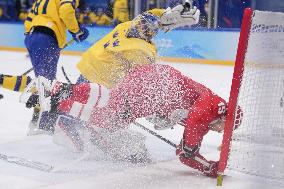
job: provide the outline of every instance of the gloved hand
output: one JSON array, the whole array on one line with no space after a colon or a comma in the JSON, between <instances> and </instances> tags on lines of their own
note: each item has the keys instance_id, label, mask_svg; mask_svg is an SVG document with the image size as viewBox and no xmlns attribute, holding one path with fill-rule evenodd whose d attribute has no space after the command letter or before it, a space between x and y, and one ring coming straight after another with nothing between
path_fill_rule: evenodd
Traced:
<instances>
[{"instance_id":1,"label":"gloved hand","mask_svg":"<svg viewBox=\"0 0 284 189\"><path fill-rule=\"evenodd\" d=\"M80 26L80 30L78 32L74 33L73 33L69 31L73 38L76 42L81 42L85 40L89 35L89 32L87 28Z\"/></svg>"},{"instance_id":2,"label":"gloved hand","mask_svg":"<svg viewBox=\"0 0 284 189\"><path fill-rule=\"evenodd\" d=\"M210 165L209 167L204 167L204 170L202 171L203 173L204 174L209 177L215 178L217 177L217 173L218 169L219 161L209 161Z\"/></svg>"},{"instance_id":3,"label":"gloved hand","mask_svg":"<svg viewBox=\"0 0 284 189\"><path fill-rule=\"evenodd\" d=\"M194 169L196 169L200 171L205 175L209 177L216 178L217 176L218 166L219 162L211 161L207 161L203 156L199 154L199 146L191 147L191 148L184 144L183 140L182 140L180 145L177 147L176 151L176 155L178 155L181 162L186 165Z\"/></svg>"},{"instance_id":4,"label":"gloved hand","mask_svg":"<svg viewBox=\"0 0 284 189\"><path fill-rule=\"evenodd\" d=\"M161 17L161 28L166 32L167 32L179 27L190 26L198 23L199 22L200 10L195 7L196 6L192 7L189 3L186 3L183 5L180 4L172 8L170 8L170 7L166 9Z\"/></svg>"},{"instance_id":5,"label":"gloved hand","mask_svg":"<svg viewBox=\"0 0 284 189\"><path fill-rule=\"evenodd\" d=\"M179 146L177 147L176 151L176 155L182 157L186 158L190 158L194 156L195 156L196 152L197 154L199 150L199 146L197 145L193 147L188 147L190 146L185 145L184 139L182 139Z\"/></svg>"},{"instance_id":6,"label":"gloved hand","mask_svg":"<svg viewBox=\"0 0 284 189\"><path fill-rule=\"evenodd\" d=\"M28 99L26 103L26 108L30 108L35 107L38 105L39 105L39 97L38 93L32 93Z\"/></svg>"}]
</instances>

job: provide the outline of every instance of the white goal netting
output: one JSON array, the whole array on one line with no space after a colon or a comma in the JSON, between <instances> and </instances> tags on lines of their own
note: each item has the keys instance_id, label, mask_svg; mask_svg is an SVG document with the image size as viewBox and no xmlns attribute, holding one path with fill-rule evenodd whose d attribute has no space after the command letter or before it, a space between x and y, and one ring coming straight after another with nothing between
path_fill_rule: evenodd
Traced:
<instances>
[{"instance_id":1,"label":"white goal netting","mask_svg":"<svg viewBox=\"0 0 284 189\"><path fill-rule=\"evenodd\" d=\"M245 58L243 75L237 103L243 110L243 118L242 123L238 129L233 132L232 145L229 160L228 169L235 170L254 175L262 176L269 178L284 179L284 13L254 11L250 33L248 41L248 46Z\"/></svg>"}]
</instances>

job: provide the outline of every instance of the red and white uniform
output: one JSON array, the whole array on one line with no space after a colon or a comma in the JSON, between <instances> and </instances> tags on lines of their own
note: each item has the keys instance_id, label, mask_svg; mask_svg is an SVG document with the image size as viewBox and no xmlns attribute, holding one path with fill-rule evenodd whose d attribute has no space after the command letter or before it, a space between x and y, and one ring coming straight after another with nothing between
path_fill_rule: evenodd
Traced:
<instances>
[{"instance_id":1,"label":"red and white uniform","mask_svg":"<svg viewBox=\"0 0 284 189\"><path fill-rule=\"evenodd\" d=\"M60 111L70 115L81 120L86 121L90 118L91 113L94 108L98 108L106 106L108 102L109 98L109 91L110 90L105 87L98 84L92 83L83 83L79 84L76 84L71 86L69 97L64 99L59 102L58 108ZM58 82L54 85L53 89L53 93L56 93L58 91L62 84Z\"/></svg>"},{"instance_id":2,"label":"red and white uniform","mask_svg":"<svg viewBox=\"0 0 284 189\"><path fill-rule=\"evenodd\" d=\"M220 97L215 94L209 89L203 85L194 81L172 67L167 65L153 64L134 68L111 92L107 105L103 107L94 107L88 121L92 126L97 127L115 129L127 126L137 118L144 117L157 113L166 117L170 115L173 110L180 109L190 110L188 116L185 122L185 128L183 137L186 146L193 147L201 144L203 137L209 130L209 124L213 121L225 115L226 107L226 102ZM190 158L186 158L180 157L182 163L194 168L204 171L203 165ZM196 155L205 161L208 161L200 155L197 150Z\"/></svg>"}]
</instances>

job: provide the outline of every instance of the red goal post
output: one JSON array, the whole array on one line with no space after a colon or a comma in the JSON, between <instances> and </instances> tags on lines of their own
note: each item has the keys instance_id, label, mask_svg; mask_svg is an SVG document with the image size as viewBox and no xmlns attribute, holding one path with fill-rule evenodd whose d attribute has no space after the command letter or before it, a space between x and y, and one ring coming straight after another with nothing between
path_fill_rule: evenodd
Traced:
<instances>
[{"instance_id":1,"label":"red goal post","mask_svg":"<svg viewBox=\"0 0 284 189\"><path fill-rule=\"evenodd\" d=\"M252 20L253 11L248 7L244 12L241 29L239 40L237 53L234 70L229 100L224 132L222 143L222 145L219 162L218 173L217 184L218 186L222 185L222 176L224 173L227 163L230 151L230 147L232 135L234 124L237 101L240 85L242 79L244 66L245 55L247 50L248 42Z\"/></svg>"},{"instance_id":2,"label":"red goal post","mask_svg":"<svg viewBox=\"0 0 284 189\"><path fill-rule=\"evenodd\" d=\"M284 13L278 12L261 11L246 9L244 12L233 76L225 126L219 162L218 173L218 185L222 185L222 176L225 170L231 174L243 174L256 176L266 182L273 180L284 184ZM233 129L239 125L238 129Z\"/></svg>"}]
</instances>

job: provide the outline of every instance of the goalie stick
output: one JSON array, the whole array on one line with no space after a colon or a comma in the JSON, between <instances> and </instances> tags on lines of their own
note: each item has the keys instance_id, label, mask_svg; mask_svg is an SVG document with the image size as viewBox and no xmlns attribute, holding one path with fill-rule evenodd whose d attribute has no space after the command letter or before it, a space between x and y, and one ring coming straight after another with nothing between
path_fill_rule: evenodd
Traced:
<instances>
[{"instance_id":1,"label":"goalie stick","mask_svg":"<svg viewBox=\"0 0 284 189\"><path fill-rule=\"evenodd\" d=\"M142 129L146 131L152 135L156 137L165 142L171 146L175 148L177 148L177 145L171 141L162 136L155 132L149 129L143 125L137 122L134 122L133 124Z\"/></svg>"}]
</instances>

